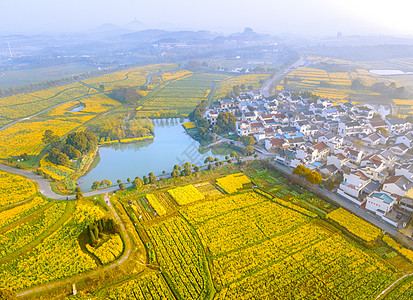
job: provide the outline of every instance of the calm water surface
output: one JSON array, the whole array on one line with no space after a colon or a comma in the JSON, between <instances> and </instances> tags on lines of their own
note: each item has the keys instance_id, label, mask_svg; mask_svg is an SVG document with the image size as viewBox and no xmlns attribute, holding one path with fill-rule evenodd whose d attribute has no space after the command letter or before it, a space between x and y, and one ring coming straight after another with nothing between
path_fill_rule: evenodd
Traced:
<instances>
[{"instance_id":1,"label":"calm water surface","mask_svg":"<svg viewBox=\"0 0 413 300\"><path fill-rule=\"evenodd\" d=\"M206 156L217 157L221 160L232 150L220 151L222 153L215 153L201 148L199 143L188 135L182 126L179 119L164 119L160 120L154 120L155 128L154 127L155 136L154 140L127 144L122 144L99 148L99 156L95 162L96 166L87 174L79 179L79 185L83 191L89 191L94 181L100 181L105 178L115 183L120 178L124 183L128 177L132 180L137 176L141 177L151 172L156 175L161 175L163 170L170 174L175 164L181 165L187 161L192 164L203 165Z\"/></svg>"}]
</instances>

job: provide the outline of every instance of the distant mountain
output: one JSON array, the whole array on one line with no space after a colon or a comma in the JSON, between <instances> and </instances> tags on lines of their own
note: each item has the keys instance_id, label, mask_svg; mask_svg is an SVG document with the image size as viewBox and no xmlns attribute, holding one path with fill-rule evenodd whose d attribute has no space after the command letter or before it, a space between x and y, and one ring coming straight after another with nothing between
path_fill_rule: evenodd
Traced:
<instances>
[{"instance_id":1,"label":"distant mountain","mask_svg":"<svg viewBox=\"0 0 413 300\"><path fill-rule=\"evenodd\" d=\"M93 35L97 35L97 37L114 36L118 36L132 32L134 31L111 23L107 23L99 26L93 29L86 31L86 34Z\"/></svg>"},{"instance_id":2,"label":"distant mountain","mask_svg":"<svg viewBox=\"0 0 413 300\"><path fill-rule=\"evenodd\" d=\"M139 31L147 29L149 29L148 25L136 19L130 22L125 25L125 28L135 31Z\"/></svg>"}]
</instances>

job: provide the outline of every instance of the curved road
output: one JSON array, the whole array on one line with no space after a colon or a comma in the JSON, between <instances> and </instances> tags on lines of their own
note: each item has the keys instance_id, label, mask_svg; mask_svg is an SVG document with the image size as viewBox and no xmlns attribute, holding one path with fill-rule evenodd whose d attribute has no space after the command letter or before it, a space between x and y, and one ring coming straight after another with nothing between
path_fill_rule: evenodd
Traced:
<instances>
[{"instance_id":1,"label":"curved road","mask_svg":"<svg viewBox=\"0 0 413 300\"><path fill-rule=\"evenodd\" d=\"M36 182L39 186L40 192L46 197L51 199L60 200L74 200L76 195L61 195L54 192L51 188L49 181L42 177L30 171L23 170L0 164L0 170L19 175L23 176L31 180ZM97 195L107 193L114 191L119 190L119 186L113 186L108 188L88 192L83 194L85 197ZM124 185L128 186L131 184L126 184Z\"/></svg>"}]
</instances>

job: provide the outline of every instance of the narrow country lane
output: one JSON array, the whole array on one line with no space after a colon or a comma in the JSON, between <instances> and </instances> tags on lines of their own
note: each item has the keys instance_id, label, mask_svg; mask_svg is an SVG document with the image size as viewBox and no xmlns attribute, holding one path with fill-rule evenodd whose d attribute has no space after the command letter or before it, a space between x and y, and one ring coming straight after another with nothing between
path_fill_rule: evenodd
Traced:
<instances>
[{"instance_id":1,"label":"narrow country lane","mask_svg":"<svg viewBox=\"0 0 413 300\"><path fill-rule=\"evenodd\" d=\"M124 245L125 249L121 257L114 263L104 267L96 269L87 273L85 273L72 277L38 286L37 287L21 291L22 292L17 293L17 297L23 297L27 296L31 294L42 292L59 287L65 285L70 285L91 276L94 276L98 274L112 269L126 262L129 258L131 253L132 245L129 234L126 230L126 227L119 216L111 203L109 198L107 194L105 194L104 199L111 212L121 227L121 231L124 236Z\"/></svg>"}]
</instances>

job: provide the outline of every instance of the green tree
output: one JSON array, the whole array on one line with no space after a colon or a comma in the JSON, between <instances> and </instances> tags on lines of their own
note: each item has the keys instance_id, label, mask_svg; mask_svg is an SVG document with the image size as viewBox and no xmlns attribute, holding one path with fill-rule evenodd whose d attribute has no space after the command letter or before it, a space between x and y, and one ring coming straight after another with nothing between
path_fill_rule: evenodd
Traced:
<instances>
[{"instance_id":1,"label":"green tree","mask_svg":"<svg viewBox=\"0 0 413 300\"><path fill-rule=\"evenodd\" d=\"M200 168L197 166L195 166L194 169L195 173L199 172Z\"/></svg>"},{"instance_id":2,"label":"green tree","mask_svg":"<svg viewBox=\"0 0 413 300\"><path fill-rule=\"evenodd\" d=\"M150 172L148 175L148 177L149 183L153 184L157 182L157 179L153 172Z\"/></svg>"},{"instance_id":3,"label":"green tree","mask_svg":"<svg viewBox=\"0 0 413 300\"><path fill-rule=\"evenodd\" d=\"M219 127L222 132L235 132L236 127L236 123L237 119L233 114L229 113L222 113L222 112L218 114L216 125Z\"/></svg>"},{"instance_id":4,"label":"green tree","mask_svg":"<svg viewBox=\"0 0 413 300\"><path fill-rule=\"evenodd\" d=\"M47 159L51 162L55 164L64 166L68 164L69 163L69 159L67 155L61 152L60 151L59 149L55 148L54 148L49 151Z\"/></svg>"},{"instance_id":5,"label":"green tree","mask_svg":"<svg viewBox=\"0 0 413 300\"><path fill-rule=\"evenodd\" d=\"M247 146L245 149L244 147L243 154L248 156L254 154L254 148L251 146Z\"/></svg>"},{"instance_id":6,"label":"green tree","mask_svg":"<svg viewBox=\"0 0 413 300\"><path fill-rule=\"evenodd\" d=\"M94 190L97 190L99 188L100 182L98 181L94 181L92 187L90 187Z\"/></svg>"},{"instance_id":7,"label":"green tree","mask_svg":"<svg viewBox=\"0 0 413 300\"><path fill-rule=\"evenodd\" d=\"M147 185L149 182L149 178L147 176L143 176L143 181L144 185Z\"/></svg>"},{"instance_id":8,"label":"green tree","mask_svg":"<svg viewBox=\"0 0 413 300\"><path fill-rule=\"evenodd\" d=\"M205 164L208 164L214 161L215 160L211 157L207 157L204 161Z\"/></svg>"},{"instance_id":9,"label":"green tree","mask_svg":"<svg viewBox=\"0 0 413 300\"><path fill-rule=\"evenodd\" d=\"M136 190L140 188L141 186L142 188L142 181L139 177L135 177L134 181L132 183L132 187Z\"/></svg>"},{"instance_id":10,"label":"green tree","mask_svg":"<svg viewBox=\"0 0 413 300\"><path fill-rule=\"evenodd\" d=\"M53 144L58 141L59 137L60 136L53 134L55 133L51 130L49 129L45 131L42 138L42 142L45 144Z\"/></svg>"},{"instance_id":11,"label":"green tree","mask_svg":"<svg viewBox=\"0 0 413 300\"><path fill-rule=\"evenodd\" d=\"M242 143L246 146L254 145L255 143L255 141L253 137L251 136L241 136L240 140L241 140Z\"/></svg>"},{"instance_id":12,"label":"green tree","mask_svg":"<svg viewBox=\"0 0 413 300\"><path fill-rule=\"evenodd\" d=\"M125 184L124 183L120 183L119 186L119 187L121 190L125 190L126 188Z\"/></svg>"}]
</instances>

